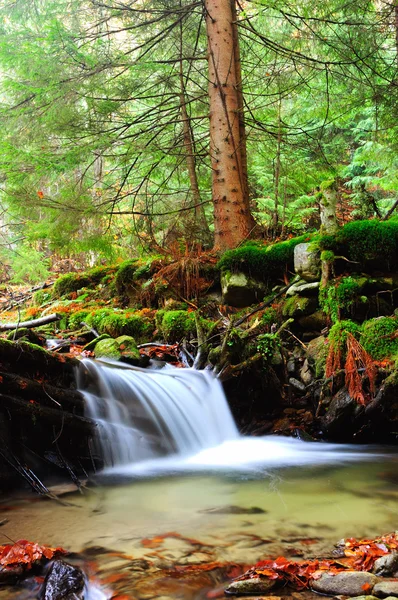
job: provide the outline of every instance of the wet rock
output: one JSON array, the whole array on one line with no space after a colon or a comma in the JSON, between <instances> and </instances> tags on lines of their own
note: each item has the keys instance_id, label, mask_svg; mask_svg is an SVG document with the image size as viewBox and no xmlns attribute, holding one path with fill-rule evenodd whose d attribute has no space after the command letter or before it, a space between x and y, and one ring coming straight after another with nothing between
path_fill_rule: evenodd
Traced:
<instances>
[{"instance_id":1,"label":"wet rock","mask_svg":"<svg viewBox=\"0 0 398 600\"><path fill-rule=\"evenodd\" d=\"M300 392L303 393L305 392L306 386L302 382L295 378L291 377L290 379L289 377L289 383L295 390Z\"/></svg>"},{"instance_id":2,"label":"wet rock","mask_svg":"<svg viewBox=\"0 0 398 600\"><path fill-rule=\"evenodd\" d=\"M41 346L45 345L45 337L38 334L30 328L23 327L10 331L7 336L7 339L12 341L16 340L23 339L31 343Z\"/></svg>"},{"instance_id":3,"label":"wet rock","mask_svg":"<svg viewBox=\"0 0 398 600\"><path fill-rule=\"evenodd\" d=\"M85 580L83 572L80 568L70 565L60 560L54 561L48 572L44 582L41 596L41 600L82 600L84 597L84 592Z\"/></svg>"},{"instance_id":4,"label":"wet rock","mask_svg":"<svg viewBox=\"0 0 398 600\"><path fill-rule=\"evenodd\" d=\"M20 566L15 566L11 567L0 567L0 584L11 584L15 582L18 578L22 576L23 572L23 568Z\"/></svg>"},{"instance_id":5,"label":"wet rock","mask_svg":"<svg viewBox=\"0 0 398 600\"><path fill-rule=\"evenodd\" d=\"M325 594L332 595L358 596L363 595L364 586L369 586L373 589L379 579L374 574L358 571L345 571L337 574L322 573L319 579L314 579L311 583L311 587L314 591Z\"/></svg>"},{"instance_id":6,"label":"wet rock","mask_svg":"<svg viewBox=\"0 0 398 600\"><path fill-rule=\"evenodd\" d=\"M320 284L319 281L308 283L304 283L300 281L289 288L286 293L286 296L291 296L295 295L304 296L317 296Z\"/></svg>"},{"instance_id":7,"label":"wet rock","mask_svg":"<svg viewBox=\"0 0 398 600\"><path fill-rule=\"evenodd\" d=\"M96 338L89 342L84 346L83 350L88 351L94 350L97 343L103 340L104 339L109 339L112 337L105 333Z\"/></svg>"},{"instance_id":8,"label":"wet rock","mask_svg":"<svg viewBox=\"0 0 398 600\"><path fill-rule=\"evenodd\" d=\"M234 581L230 584L229 584L225 590L225 594L230 595L244 596L247 595L263 594L267 592L273 588L276 584L275 580L268 579L264 578L254 578L250 579Z\"/></svg>"},{"instance_id":9,"label":"wet rock","mask_svg":"<svg viewBox=\"0 0 398 600\"><path fill-rule=\"evenodd\" d=\"M391 579L389 580L382 581L376 584L373 590L374 595L380 598L385 598L391 596L395 598L398 597L398 579Z\"/></svg>"},{"instance_id":10,"label":"wet rock","mask_svg":"<svg viewBox=\"0 0 398 600\"><path fill-rule=\"evenodd\" d=\"M301 278L308 282L316 282L320 276L320 253L317 251L311 251L311 243L302 243L297 245L294 250L294 268L296 273L300 275Z\"/></svg>"},{"instance_id":11,"label":"wet rock","mask_svg":"<svg viewBox=\"0 0 398 600\"><path fill-rule=\"evenodd\" d=\"M95 354L96 358L105 358L117 360L120 358L119 346L115 339L110 338L108 339L103 339L98 342L95 346Z\"/></svg>"},{"instance_id":12,"label":"wet rock","mask_svg":"<svg viewBox=\"0 0 398 600\"><path fill-rule=\"evenodd\" d=\"M309 365L308 359L305 359L305 360L301 369L300 370L300 377L305 386L309 385L311 382L313 378L312 372Z\"/></svg>"},{"instance_id":13,"label":"wet rock","mask_svg":"<svg viewBox=\"0 0 398 600\"><path fill-rule=\"evenodd\" d=\"M349 395L345 387L340 389L332 399L330 403L328 411L321 419L322 428L328 432L334 434L334 433L343 435L351 431L354 418L358 405Z\"/></svg>"},{"instance_id":14,"label":"wet rock","mask_svg":"<svg viewBox=\"0 0 398 600\"><path fill-rule=\"evenodd\" d=\"M223 302L225 304L236 307L244 307L252 305L250 304L261 302L267 290L267 288L265 284L250 277L243 273L234 273L227 271L221 275L221 283Z\"/></svg>"},{"instance_id":15,"label":"wet rock","mask_svg":"<svg viewBox=\"0 0 398 600\"><path fill-rule=\"evenodd\" d=\"M379 558L375 561L373 571L376 575L383 576L395 576L395 573L398 573L398 552L393 552Z\"/></svg>"}]
</instances>

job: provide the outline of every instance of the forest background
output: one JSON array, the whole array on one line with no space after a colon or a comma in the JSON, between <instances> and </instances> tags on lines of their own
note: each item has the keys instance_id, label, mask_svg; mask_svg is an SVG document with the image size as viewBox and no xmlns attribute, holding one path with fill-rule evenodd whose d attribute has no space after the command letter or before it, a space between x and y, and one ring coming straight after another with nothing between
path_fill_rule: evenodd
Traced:
<instances>
[{"instance_id":1,"label":"forest background","mask_svg":"<svg viewBox=\"0 0 398 600\"><path fill-rule=\"evenodd\" d=\"M397 204L398 3L392 1L332 0L316 3L293 0L196 0L2 0L0 4L0 171L1 239L0 254L3 276L15 282L43 280L60 258L70 257L82 268L131 256L192 251L199 248L225 250L254 237L275 240L318 228L321 190L333 186L337 193L339 224L358 218L390 218Z\"/></svg>"}]
</instances>

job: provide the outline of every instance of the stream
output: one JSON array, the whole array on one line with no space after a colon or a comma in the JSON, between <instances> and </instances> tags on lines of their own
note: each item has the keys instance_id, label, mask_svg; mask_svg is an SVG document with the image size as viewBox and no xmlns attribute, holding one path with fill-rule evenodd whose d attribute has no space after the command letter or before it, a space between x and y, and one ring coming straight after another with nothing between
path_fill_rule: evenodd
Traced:
<instances>
[{"instance_id":1,"label":"stream","mask_svg":"<svg viewBox=\"0 0 398 600\"><path fill-rule=\"evenodd\" d=\"M131 462L126 453L109 453L110 442L120 434L124 445L127 421L117 413L117 426L103 426L107 469L91 478L82 492L65 493L65 484L51 488L59 497L60 502L22 494L1 498L0 513L2 543L22 538L53 546L61 546L74 553L70 559L82 566L90 581L87 599L118 598L122 600L157 600L213 598L223 597L223 584L260 559L284 556L292 560L320 556L330 556L334 545L343 537L372 537L398 529L398 455L395 449L314 443L276 437L242 438L230 423L226 427L223 419L229 412L219 384L205 375L194 374L191 382L186 371L169 379L163 373L156 381L164 387L165 403L173 402L173 411L185 406L184 417L178 427L199 431L192 452L159 452L148 445L146 435L153 437L156 427L150 427L150 433L134 431L134 444L142 437L145 451L139 460ZM89 365L96 378L96 388L90 382L90 410L93 415L93 398L99 397L99 423L108 422L106 404L115 401L104 396L104 381L108 396L116 393L123 407L133 405L132 395L126 398L126 388L133 385L125 368L120 370L121 384L117 383L118 370ZM153 419L162 419L162 430L169 429L169 441L178 446L187 442L168 420L169 410L157 406ZM0 587L0 599L37 597L37 581L33 579L29 588ZM199 426L197 403L205 405L207 420L214 414L214 422L207 433L206 421ZM148 412L141 379L140 407ZM170 381L174 381L174 395L166 394ZM195 382L198 377L204 377L199 386ZM223 427L213 427L216 422L224 423Z\"/></svg>"}]
</instances>

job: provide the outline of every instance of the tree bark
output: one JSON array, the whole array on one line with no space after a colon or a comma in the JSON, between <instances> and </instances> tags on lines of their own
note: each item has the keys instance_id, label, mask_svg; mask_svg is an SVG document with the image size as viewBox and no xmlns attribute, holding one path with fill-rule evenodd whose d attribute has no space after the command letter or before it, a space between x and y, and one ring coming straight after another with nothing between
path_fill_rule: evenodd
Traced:
<instances>
[{"instance_id":1,"label":"tree bark","mask_svg":"<svg viewBox=\"0 0 398 600\"><path fill-rule=\"evenodd\" d=\"M237 35L234 31L234 6L235 0L205 0L207 37L208 41L209 89L210 115L210 148L212 172L212 194L214 206L215 248L220 251L235 247L249 236L253 228L253 222L249 207L246 160L245 155L245 141L240 120L243 109L239 91L240 84L239 51L237 44Z\"/></svg>"},{"instance_id":2,"label":"tree bark","mask_svg":"<svg viewBox=\"0 0 398 600\"><path fill-rule=\"evenodd\" d=\"M326 182L321 188L320 208L321 228L321 233L331 235L337 232L338 228L338 225L336 213L336 209L338 197L338 193L337 184L334 182Z\"/></svg>"}]
</instances>

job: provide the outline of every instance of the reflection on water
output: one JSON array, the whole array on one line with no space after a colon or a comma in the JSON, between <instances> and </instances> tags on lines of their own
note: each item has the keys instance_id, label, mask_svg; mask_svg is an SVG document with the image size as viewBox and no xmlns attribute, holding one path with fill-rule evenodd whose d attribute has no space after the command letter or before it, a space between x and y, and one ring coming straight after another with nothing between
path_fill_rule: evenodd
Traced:
<instances>
[{"instance_id":1,"label":"reflection on water","mask_svg":"<svg viewBox=\"0 0 398 600\"><path fill-rule=\"evenodd\" d=\"M248 565L262 558L284 555L293 558L329 553L333 544L343 537L366 537L397 529L398 521L398 506L397 457L392 455L382 460L341 466L330 465L249 471L223 474L181 474L158 478L129 480L115 485L92 485L82 494L63 496L66 506L46 500L20 501L14 507L2 506L1 517L9 520L0 530L4 540L25 538L51 545L59 545L76 552L84 550L94 574L120 592L127 593L140 600L161 597L193 598L200 591L217 587L217 583L237 574L238 565ZM196 572L197 567L216 563L229 563L222 572L213 570ZM189 569L189 581L178 575L178 583L170 584L177 569Z\"/></svg>"}]
</instances>

